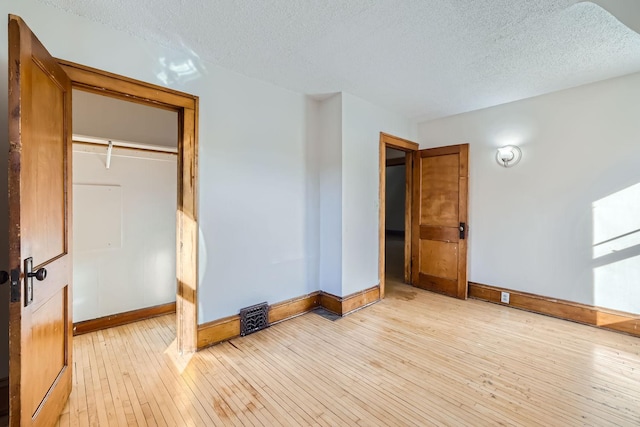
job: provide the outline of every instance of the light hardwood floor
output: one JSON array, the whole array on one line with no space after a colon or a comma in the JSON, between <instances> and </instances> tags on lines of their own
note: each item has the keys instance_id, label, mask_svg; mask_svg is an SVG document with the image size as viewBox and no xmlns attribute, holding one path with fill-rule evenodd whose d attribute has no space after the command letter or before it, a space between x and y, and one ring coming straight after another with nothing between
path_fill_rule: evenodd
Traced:
<instances>
[{"instance_id":1,"label":"light hardwood floor","mask_svg":"<svg viewBox=\"0 0 640 427\"><path fill-rule=\"evenodd\" d=\"M92 425L241 426L316 425L320 426L529 425L561 426L580 425L640 425L640 339L475 300L461 301L416 289L389 280L386 300L333 322L312 312L246 337L234 339L195 354L189 359L175 355L175 317L170 315L81 336L74 338L74 388L69 402L59 421L60 426Z\"/></svg>"}]
</instances>

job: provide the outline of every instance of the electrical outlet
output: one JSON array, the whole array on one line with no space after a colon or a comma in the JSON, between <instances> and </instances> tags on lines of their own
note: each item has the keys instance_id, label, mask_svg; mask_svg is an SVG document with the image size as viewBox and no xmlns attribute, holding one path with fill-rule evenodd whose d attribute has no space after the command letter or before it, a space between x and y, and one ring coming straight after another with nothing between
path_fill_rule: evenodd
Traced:
<instances>
[{"instance_id":1,"label":"electrical outlet","mask_svg":"<svg viewBox=\"0 0 640 427\"><path fill-rule=\"evenodd\" d=\"M510 293L506 292L501 292L501 302L507 304L509 304L510 300Z\"/></svg>"}]
</instances>

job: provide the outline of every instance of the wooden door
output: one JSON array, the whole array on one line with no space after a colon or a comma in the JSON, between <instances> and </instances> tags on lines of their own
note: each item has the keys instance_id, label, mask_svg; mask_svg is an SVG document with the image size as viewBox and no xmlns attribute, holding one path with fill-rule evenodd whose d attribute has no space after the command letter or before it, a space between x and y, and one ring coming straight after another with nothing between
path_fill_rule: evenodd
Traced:
<instances>
[{"instance_id":1,"label":"wooden door","mask_svg":"<svg viewBox=\"0 0 640 427\"><path fill-rule=\"evenodd\" d=\"M468 189L468 144L421 150L414 153L413 174L414 192L413 196L412 229L412 284L417 287L463 299L467 298L467 211Z\"/></svg>"},{"instance_id":2,"label":"wooden door","mask_svg":"<svg viewBox=\"0 0 640 427\"><path fill-rule=\"evenodd\" d=\"M54 425L71 391L71 368L72 364L71 289L72 266L71 259L71 82L64 72L20 18L9 15L9 196L11 292L9 333L10 359L10 426L47 426Z\"/></svg>"}]
</instances>

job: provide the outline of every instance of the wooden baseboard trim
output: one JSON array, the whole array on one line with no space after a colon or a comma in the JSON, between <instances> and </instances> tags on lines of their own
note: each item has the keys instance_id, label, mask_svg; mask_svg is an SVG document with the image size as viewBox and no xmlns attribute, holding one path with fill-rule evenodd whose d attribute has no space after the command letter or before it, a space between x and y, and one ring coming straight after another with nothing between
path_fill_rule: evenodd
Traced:
<instances>
[{"instance_id":1,"label":"wooden baseboard trim","mask_svg":"<svg viewBox=\"0 0 640 427\"><path fill-rule=\"evenodd\" d=\"M320 292L316 291L307 295L282 302L269 306L269 323L274 324L303 314L313 310L319 306L319 298Z\"/></svg>"},{"instance_id":2,"label":"wooden baseboard trim","mask_svg":"<svg viewBox=\"0 0 640 427\"><path fill-rule=\"evenodd\" d=\"M318 291L296 298L270 305L268 315L270 324L281 322L303 314L320 307L337 314L343 316L380 300L380 289L378 285L342 298L322 291ZM197 345L198 350L240 336L240 318L238 314L206 323L198 326L198 334Z\"/></svg>"},{"instance_id":3,"label":"wooden baseboard trim","mask_svg":"<svg viewBox=\"0 0 640 427\"><path fill-rule=\"evenodd\" d=\"M198 334L197 345L199 350L210 346L240 336L240 319L239 315L234 315L203 324L198 326ZM317 291L312 293L285 301L270 305L268 315L270 324L274 324L300 315L311 311L319 306L319 298L320 292Z\"/></svg>"},{"instance_id":4,"label":"wooden baseboard trim","mask_svg":"<svg viewBox=\"0 0 640 427\"><path fill-rule=\"evenodd\" d=\"M325 292L321 292L320 301L320 305L327 310L339 315L343 316L380 300L380 288L378 284L376 286L354 293L344 297L339 297Z\"/></svg>"},{"instance_id":5,"label":"wooden baseboard trim","mask_svg":"<svg viewBox=\"0 0 640 427\"><path fill-rule=\"evenodd\" d=\"M111 315L95 319L74 323L74 327L73 331L74 335L79 335L104 329L122 325L146 319L176 312L176 302L164 304L155 306Z\"/></svg>"},{"instance_id":6,"label":"wooden baseboard trim","mask_svg":"<svg viewBox=\"0 0 640 427\"><path fill-rule=\"evenodd\" d=\"M4 378L0 379L0 417L8 415L9 411L9 377Z\"/></svg>"},{"instance_id":7,"label":"wooden baseboard trim","mask_svg":"<svg viewBox=\"0 0 640 427\"><path fill-rule=\"evenodd\" d=\"M198 351L209 346L240 336L240 319L239 315L233 315L228 317L227 317L202 324L198 326L197 343Z\"/></svg>"},{"instance_id":8,"label":"wooden baseboard trim","mask_svg":"<svg viewBox=\"0 0 640 427\"><path fill-rule=\"evenodd\" d=\"M593 326L614 331L621 332L640 337L640 314L626 313L569 301L556 299L518 291L469 282L469 297L512 307ZM510 304L505 304L500 302L501 292L510 292Z\"/></svg>"}]
</instances>

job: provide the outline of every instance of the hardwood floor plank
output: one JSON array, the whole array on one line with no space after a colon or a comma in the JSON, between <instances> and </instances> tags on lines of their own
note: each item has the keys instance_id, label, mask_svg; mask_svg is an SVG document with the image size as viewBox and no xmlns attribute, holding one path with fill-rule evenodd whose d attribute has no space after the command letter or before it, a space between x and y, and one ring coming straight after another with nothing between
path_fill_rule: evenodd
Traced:
<instances>
[{"instance_id":1,"label":"hardwood floor plank","mask_svg":"<svg viewBox=\"0 0 640 427\"><path fill-rule=\"evenodd\" d=\"M436 425L621 425L640 425L640 339L476 300L461 301L387 281L385 300L333 322L311 312L254 334L219 344L185 358L175 351L175 315L169 315L75 337L74 390L57 425L82 426L134 425L193 426L230 425L239 426Z\"/></svg>"}]
</instances>

